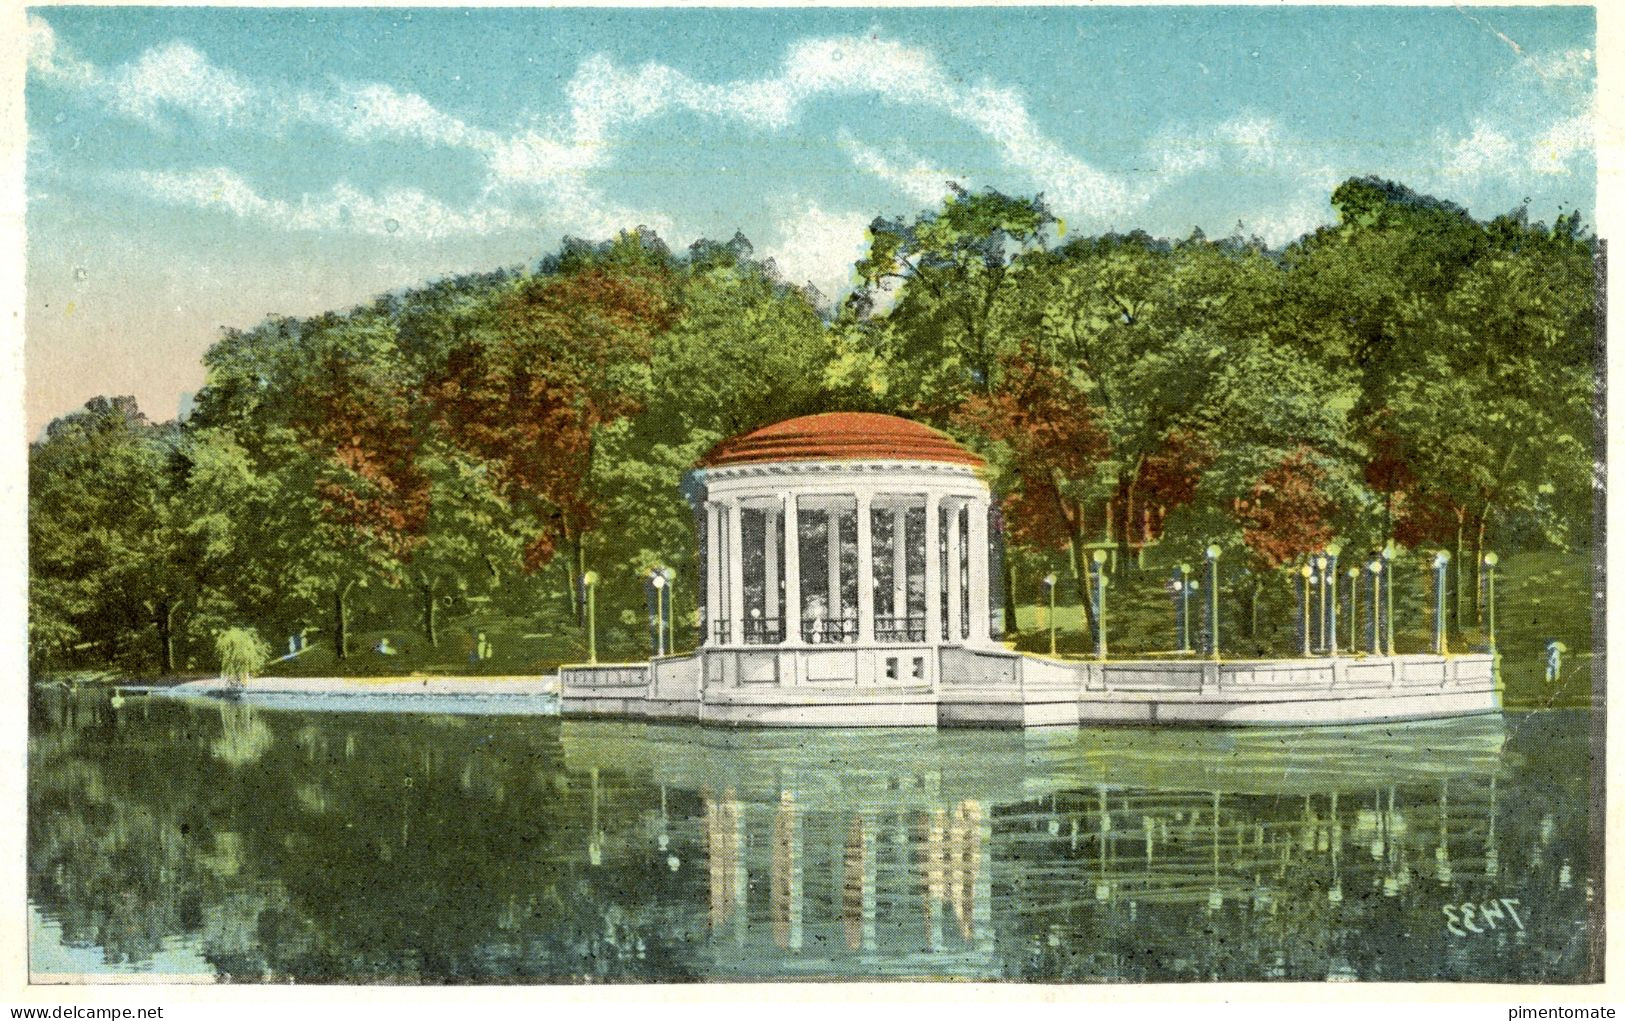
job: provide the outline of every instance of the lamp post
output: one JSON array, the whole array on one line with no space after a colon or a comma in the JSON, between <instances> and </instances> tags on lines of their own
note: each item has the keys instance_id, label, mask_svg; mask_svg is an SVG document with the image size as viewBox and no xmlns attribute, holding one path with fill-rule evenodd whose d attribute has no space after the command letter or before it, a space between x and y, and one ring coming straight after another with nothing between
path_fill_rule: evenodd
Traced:
<instances>
[{"instance_id":1,"label":"lamp post","mask_svg":"<svg viewBox=\"0 0 1625 1021\"><path fill-rule=\"evenodd\" d=\"M1337 636L1338 572L1338 560L1341 550L1340 544L1332 543L1326 549L1329 565L1323 574L1323 583L1331 585L1329 608L1329 654L1335 658L1338 654Z\"/></svg>"},{"instance_id":2,"label":"lamp post","mask_svg":"<svg viewBox=\"0 0 1625 1021\"><path fill-rule=\"evenodd\" d=\"M581 580L585 590L587 614L588 658L589 664L597 664L595 597L595 591L599 578L597 572L589 570L583 574Z\"/></svg>"},{"instance_id":3,"label":"lamp post","mask_svg":"<svg viewBox=\"0 0 1625 1021\"><path fill-rule=\"evenodd\" d=\"M1368 566L1372 579L1372 614L1371 623L1372 629L1371 650L1373 655L1381 655L1383 650L1382 637L1382 606L1381 602L1383 562L1380 558L1374 558Z\"/></svg>"},{"instance_id":4,"label":"lamp post","mask_svg":"<svg viewBox=\"0 0 1625 1021\"><path fill-rule=\"evenodd\" d=\"M1302 589L1302 655L1308 657L1312 655L1310 626L1311 601L1310 592L1311 583L1314 576L1312 567L1306 563L1301 567L1299 572L1303 580Z\"/></svg>"},{"instance_id":5,"label":"lamp post","mask_svg":"<svg viewBox=\"0 0 1625 1021\"><path fill-rule=\"evenodd\" d=\"M1105 568L1108 553L1102 549L1096 549L1092 556L1095 566L1097 586L1097 658L1104 661L1107 657L1106 618L1107 613L1106 600L1107 578Z\"/></svg>"},{"instance_id":6,"label":"lamp post","mask_svg":"<svg viewBox=\"0 0 1625 1021\"><path fill-rule=\"evenodd\" d=\"M1217 544L1211 544L1204 550L1209 566L1209 592L1208 597L1209 619L1209 652L1213 659L1219 659L1220 643L1219 628L1217 563L1222 551Z\"/></svg>"},{"instance_id":7,"label":"lamp post","mask_svg":"<svg viewBox=\"0 0 1625 1021\"><path fill-rule=\"evenodd\" d=\"M1056 653L1056 628L1055 609L1056 599L1055 594L1057 578L1053 572L1045 575L1042 581L1046 591L1048 607L1049 655L1053 657Z\"/></svg>"},{"instance_id":8,"label":"lamp post","mask_svg":"<svg viewBox=\"0 0 1625 1021\"><path fill-rule=\"evenodd\" d=\"M1316 570L1315 579L1319 600L1319 611L1316 617L1317 640L1314 647L1318 650L1326 648L1326 627L1327 611L1326 582L1328 578L1327 571L1327 556L1323 553L1314 559Z\"/></svg>"},{"instance_id":9,"label":"lamp post","mask_svg":"<svg viewBox=\"0 0 1625 1021\"><path fill-rule=\"evenodd\" d=\"M1483 560L1486 572L1487 622L1489 651L1494 662L1498 656L1495 621L1495 569L1498 563L1498 556L1492 551L1484 553Z\"/></svg>"},{"instance_id":10,"label":"lamp post","mask_svg":"<svg viewBox=\"0 0 1625 1021\"><path fill-rule=\"evenodd\" d=\"M675 589L675 571L669 567L659 567L658 572L664 579L663 591L664 597L663 617L666 640L666 650L668 654L674 651L675 638L674 633L673 620Z\"/></svg>"},{"instance_id":11,"label":"lamp post","mask_svg":"<svg viewBox=\"0 0 1625 1021\"><path fill-rule=\"evenodd\" d=\"M655 590L656 630L656 655L662 657L665 653L665 626L664 603L664 590L666 586L666 579L662 571L658 570L652 572L651 584Z\"/></svg>"},{"instance_id":12,"label":"lamp post","mask_svg":"<svg viewBox=\"0 0 1625 1021\"><path fill-rule=\"evenodd\" d=\"M1191 577L1192 567L1186 563L1181 563L1178 568L1181 580L1180 595L1181 652L1193 652L1190 639L1189 616L1188 604L1191 592L1199 587L1199 583Z\"/></svg>"},{"instance_id":13,"label":"lamp post","mask_svg":"<svg viewBox=\"0 0 1625 1021\"><path fill-rule=\"evenodd\" d=\"M1448 648L1444 614L1445 610L1445 590L1447 575L1446 573L1450 559L1449 553L1440 550L1432 561L1435 572L1435 637L1434 650L1436 655L1448 655Z\"/></svg>"},{"instance_id":14,"label":"lamp post","mask_svg":"<svg viewBox=\"0 0 1625 1021\"><path fill-rule=\"evenodd\" d=\"M1351 653L1357 654L1359 649L1359 599L1358 584L1361 571L1359 565L1348 567L1346 573L1350 581L1350 602L1349 617L1350 639L1349 644Z\"/></svg>"},{"instance_id":15,"label":"lamp post","mask_svg":"<svg viewBox=\"0 0 1625 1021\"><path fill-rule=\"evenodd\" d=\"M1384 547L1381 553L1384 571L1388 575L1385 586L1386 622L1386 644L1387 654L1391 657L1396 656L1393 595L1393 575L1392 571L1395 550L1391 540Z\"/></svg>"},{"instance_id":16,"label":"lamp post","mask_svg":"<svg viewBox=\"0 0 1625 1021\"><path fill-rule=\"evenodd\" d=\"M1176 650L1183 651L1183 611L1182 602L1184 591L1184 582L1176 565L1171 576L1170 583L1170 590L1173 594L1172 608L1175 615L1174 632Z\"/></svg>"},{"instance_id":17,"label":"lamp post","mask_svg":"<svg viewBox=\"0 0 1625 1021\"><path fill-rule=\"evenodd\" d=\"M1186 612L1188 603L1188 565L1180 564L1173 568L1170 584L1174 597L1173 607L1175 614L1175 641L1176 649L1181 652L1188 651L1188 629Z\"/></svg>"}]
</instances>

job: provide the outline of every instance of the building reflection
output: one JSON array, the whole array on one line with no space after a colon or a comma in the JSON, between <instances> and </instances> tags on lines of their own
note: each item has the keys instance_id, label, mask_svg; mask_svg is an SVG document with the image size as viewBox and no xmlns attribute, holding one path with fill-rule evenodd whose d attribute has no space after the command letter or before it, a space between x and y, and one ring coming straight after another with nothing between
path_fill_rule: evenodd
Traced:
<instances>
[{"instance_id":1,"label":"building reflection","mask_svg":"<svg viewBox=\"0 0 1625 1021\"><path fill-rule=\"evenodd\" d=\"M861 814L854 814L849 825L842 860L842 924L845 947L853 951L875 947L874 825Z\"/></svg>"},{"instance_id":2,"label":"building reflection","mask_svg":"<svg viewBox=\"0 0 1625 1021\"><path fill-rule=\"evenodd\" d=\"M1499 875L1497 778L1505 736L1499 719L1377 729L1244 734L1084 732L1064 733L822 734L804 744L780 734L640 728L641 769L661 784L726 792L705 798L703 845L710 872L710 954L719 973L764 973L764 960L793 974L920 973L1008 974L1011 960L1066 954L1082 972L1133 978L1133 959L1153 936L1171 956L1147 974L1233 975L1238 941L1258 957L1242 973L1268 976L1363 977L1359 955L1340 945L1340 932L1393 910L1437 912L1438 895L1418 888L1454 890ZM578 768L618 750L605 731L622 725L566 721L562 738L567 766Z\"/></svg>"},{"instance_id":3,"label":"building reflection","mask_svg":"<svg viewBox=\"0 0 1625 1021\"><path fill-rule=\"evenodd\" d=\"M240 978L317 980L473 976L510 981L536 977L962 977L1064 980L1575 978L1586 961L1587 905L1597 895L1587 856L1584 746L1533 720L1507 755L1499 719L1343 731L755 732L589 721L367 719L277 712L225 713L218 706L89 706L41 697L30 713L29 898L66 943L101 946L108 960L146 961L182 934L210 966ZM1440 905L1503 897L1522 902L1522 922L1450 934ZM1571 749L1538 769L1502 767L1554 747Z\"/></svg>"},{"instance_id":4,"label":"building reflection","mask_svg":"<svg viewBox=\"0 0 1625 1021\"><path fill-rule=\"evenodd\" d=\"M730 788L718 800L709 794L704 797L706 859L708 863L710 896L709 913L709 927L713 933L721 931L731 920L737 920L736 934L742 939L744 930L745 872L740 805Z\"/></svg>"},{"instance_id":5,"label":"building reflection","mask_svg":"<svg viewBox=\"0 0 1625 1021\"><path fill-rule=\"evenodd\" d=\"M774 943L781 949L798 952L802 949L802 857L800 853L798 818L794 793L787 790L781 792L779 805L774 816L772 843L771 898Z\"/></svg>"}]
</instances>

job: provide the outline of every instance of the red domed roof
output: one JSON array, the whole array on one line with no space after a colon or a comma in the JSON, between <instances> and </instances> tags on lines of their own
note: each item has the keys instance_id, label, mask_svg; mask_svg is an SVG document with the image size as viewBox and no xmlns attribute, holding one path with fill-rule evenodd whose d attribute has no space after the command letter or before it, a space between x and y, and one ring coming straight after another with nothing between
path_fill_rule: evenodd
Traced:
<instances>
[{"instance_id":1,"label":"red domed roof","mask_svg":"<svg viewBox=\"0 0 1625 1021\"><path fill-rule=\"evenodd\" d=\"M938 430L904 418L874 413L836 412L792 418L721 442L700 461L703 467L719 467L772 462L811 461L892 460L938 462L981 468L986 462Z\"/></svg>"}]
</instances>

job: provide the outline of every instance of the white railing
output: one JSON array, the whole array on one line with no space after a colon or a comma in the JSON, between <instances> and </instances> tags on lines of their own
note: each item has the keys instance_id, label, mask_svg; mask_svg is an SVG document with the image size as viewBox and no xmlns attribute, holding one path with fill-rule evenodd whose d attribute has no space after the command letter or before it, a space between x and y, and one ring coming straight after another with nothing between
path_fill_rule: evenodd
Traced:
<instances>
[{"instance_id":1,"label":"white railing","mask_svg":"<svg viewBox=\"0 0 1625 1021\"><path fill-rule=\"evenodd\" d=\"M559 672L562 693L566 696L576 693L585 694L604 689L633 689L646 690L649 682L649 666L645 664L601 664L597 665L569 665L560 667Z\"/></svg>"},{"instance_id":2,"label":"white railing","mask_svg":"<svg viewBox=\"0 0 1625 1021\"><path fill-rule=\"evenodd\" d=\"M1488 684L1493 680L1488 655L1437 657L1283 659L1264 661L1122 660L1104 662L1052 659L1004 651L946 648L941 651L943 689L993 689L1014 694L1071 687L1083 695L1109 698L1113 693L1207 695L1243 692L1278 695L1293 691L1354 692L1396 688L1434 688Z\"/></svg>"}]
</instances>

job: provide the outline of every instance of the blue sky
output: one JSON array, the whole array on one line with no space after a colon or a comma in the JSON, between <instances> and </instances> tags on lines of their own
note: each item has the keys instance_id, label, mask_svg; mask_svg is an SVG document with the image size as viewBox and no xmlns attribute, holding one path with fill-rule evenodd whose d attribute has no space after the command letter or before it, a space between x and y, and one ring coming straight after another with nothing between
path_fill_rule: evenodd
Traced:
<instances>
[{"instance_id":1,"label":"blue sky","mask_svg":"<svg viewBox=\"0 0 1625 1021\"><path fill-rule=\"evenodd\" d=\"M27 346L29 434L98 393L134 393L154 418L168 418L203 378L198 359L224 326L354 305L382 291L453 273L534 262L568 234L602 238L625 226L650 225L675 246L741 231L791 279L842 292L870 218L934 206L946 180L1046 196L1073 233L1140 227L1164 235L1242 231L1280 244L1331 218L1329 191L1349 175L1381 174L1492 216L1526 201L1537 219L1595 207L1593 11L1586 8L1147 8L378 10L40 7L29 13Z\"/></svg>"}]
</instances>

